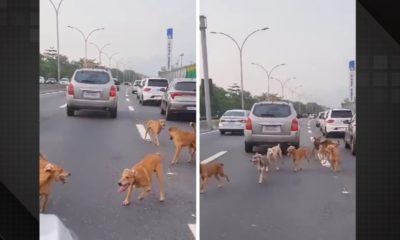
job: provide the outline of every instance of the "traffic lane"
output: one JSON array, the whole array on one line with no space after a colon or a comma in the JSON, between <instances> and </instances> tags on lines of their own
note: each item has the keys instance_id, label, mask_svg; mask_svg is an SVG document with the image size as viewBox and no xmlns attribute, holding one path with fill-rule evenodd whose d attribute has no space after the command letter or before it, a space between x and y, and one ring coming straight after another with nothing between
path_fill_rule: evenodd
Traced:
<instances>
[{"instance_id":1,"label":"traffic lane","mask_svg":"<svg viewBox=\"0 0 400 240\"><path fill-rule=\"evenodd\" d=\"M246 154L243 149L244 139L239 136L221 136L217 134L206 134L201 136L201 156L202 160L217 152L231 148L218 161L224 163L226 173L230 176L231 184L224 184L224 189L217 189L215 179L210 180L205 194L201 195L200 201L201 215L201 237L208 239L238 239L243 238L262 239L266 238L281 239L355 239L355 233L355 172L355 160L341 146L341 151L343 159L343 171L336 176L330 169L323 167L316 161L304 165L303 172L293 173L292 161L285 156L280 171L276 172L272 170L263 184L259 185L257 170L249 161L251 154ZM311 146L310 134L303 128L301 136L301 145ZM349 193L343 193L343 186Z\"/></svg>"},{"instance_id":2,"label":"traffic lane","mask_svg":"<svg viewBox=\"0 0 400 240\"><path fill-rule=\"evenodd\" d=\"M57 109L52 120L41 126L41 150L48 156L50 160L61 165L72 173L69 182L65 185L55 185L49 204L48 212L57 214L65 223L74 232L82 239L124 239L134 236L140 239L151 239L170 238L191 239L192 235L187 223L194 223L195 203L195 189L194 164L181 164L176 170L177 174L172 176L165 174L165 184L166 200L163 204L158 201L158 183L154 180L152 192L144 201L137 201L138 192L134 193L132 205L125 207L121 206L126 193L122 194L117 193L118 188L117 183L123 168L129 168L143 158L145 154L157 151L166 156L164 172L167 172L168 157L172 158L174 149L167 135L161 133L160 140L161 146L158 148L149 143L145 142L137 131L131 112L124 103L122 98L119 98L119 107L117 119L109 119L106 114L99 112L83 111L75 117L67 117L64 111Z\"/></svg>"},{"instance_id":3,"label":"traffic lane","mask_svg":"<svg viewBox=\"0 0 400 240\"><path fill-rule=\"evenodd\" d=\"M58 92L56 93L40 94L39 100L40 99L39 105L40 117L41 123L46 120L50 118L59 111L55 111L55 109L59 110L63 108L65 103L65 99L66 97L65 92Z\"/></svg>"}]
</instances>

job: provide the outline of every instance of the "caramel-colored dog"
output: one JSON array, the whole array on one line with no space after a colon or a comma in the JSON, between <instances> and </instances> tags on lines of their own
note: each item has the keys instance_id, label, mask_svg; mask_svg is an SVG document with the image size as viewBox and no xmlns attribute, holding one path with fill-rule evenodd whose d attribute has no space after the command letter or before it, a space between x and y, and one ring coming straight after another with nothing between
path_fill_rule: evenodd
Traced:
<instances>
[{"instance_id":1,"label":"caramel-colored dog","mask_svg":"<svg viewBox=\"0 0 400 240\"><path fill-rule=\"evenodd\" d=\"M47 207L48 200L50 195L53 183L57 181L61 181L64 185L66 182L66 180L71 174L59 166L53 163L49 162L46 156L40 153L39 157L40 161L39 168L39 194L41 202L40 207L40 212L45 212Z\"/></svg>"},{"instance_id":2,"label":"caramel-colored dog","mask_svg":"<svg viewBox=\"0 0 400 240\"><path fill-rule=\"evenodd\" d=\"M161 120L148 120L146 126L147 126L144 138L146 141L147 134L149 134L152 144L153 142L156 146L160 146L159 141L158 135L160 134L161 130L165 128L165 120L163 119L159 119Z\"/></svg>"},{"instance_id":3,"label":"caramel-colored dog","mask_svg":"<svg viewBox=\"0 0 400 240\"><path fill-rule=\"evenodd\" d=\"M341 162L341 158L339 149L338 145L337 145L332 144L327 146L325 151L327 152L328 160L329 161L331 165L333 170L335 173L340 170Z\"/></svg>"},{"instance_id":4,"label":"caramel-colored dog","mask_svg":"<svg viewBox=\"0 0 400 240\"><path fill-rule=\"evenodd\" d=\"M201 184L200 192L203 193L205 192L205 187L207 182L209 178L213 176L217 179L218 183L218 187L220 188L222 187L222 183L220 177L225 177L228 183L230 181L228 177L224 172L224 165L221 163L208 163L206 164L200 164L200 168Z\"/></svg>"},{"instance_id":5,"label":"caramel-colored dog","mask_svg":"<svg viewBox=\"0 0 400 240\"><path fill-rule=\"evenodd\" d=\"M340 142L339 141L335 142L331 140L324 140L319 144L319 148L317 154L318 157L321 161L325 159L325 161L328 157L329 152L327 151L327 147L330 146L338 147L340 144Z\"/></svg>"},{"instance_id":6,"label":"caramel-colored dog","mask_svg":"<svg viewBox=\"0 0 400 240\"><path fill-rule=\"evenodd\" d=\"M190 157L188 161L189 163L193 160L195 152L196 152L196 136L195 127L193 122L190 123L194 131L187 131L181 130L176 127L172 127L168 129L169 134L171 139L174 143L176 149L175 152L171 165L177 164L180 154L181 150L186 147L189 149L190 153Z\"/></svg>"},{"instance_id":7,"label":"caramel-colored dog","mask_svg":"<svg viewBox=\"0 0 400 240\"><path fill-rule=\"evenodd\" d=\"M301 160L302 160L306 159L309 163L310 159L311 152L309 149L301 147L297 149L293 146L289 146L287 149L287 155L293 159L294 167L294 172L297 172L299 169L302 170L302 168L300 165Z\"/></svg>"},{"instance_id":8,"label":"caramel-colored dog","mask_svg":"<svg viewBox=\"0 0 400 240\"><path fill-rule=\"evenodd\" d=\"M164 176L162 159L159 153L146 155L141 161L136 164L130 169L124 169L118 182L118 184L120 187L118 191L121 192L128 190L125 200L123 201L123 205L126 206L130 204L131 200L131 195L133 191L133 188L141 188L143 189L141 193L138 198L139 200L143 200L145 196L146 196L150 193L152 185L152 173L154 172L158 178L160 195L159 199L161 202L165 200L164 189Z\"/></svg>"}]
</instances>

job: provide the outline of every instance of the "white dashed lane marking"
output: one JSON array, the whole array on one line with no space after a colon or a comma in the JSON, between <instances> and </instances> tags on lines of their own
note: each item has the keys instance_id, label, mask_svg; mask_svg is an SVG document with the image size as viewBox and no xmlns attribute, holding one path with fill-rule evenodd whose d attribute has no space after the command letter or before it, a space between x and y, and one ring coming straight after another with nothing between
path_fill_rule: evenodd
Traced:
<instances>
[{"instance_id":1,"label":"white dashed lane marking","mask_svg":"<svg viewBox=\"0 0 400 240\"><path fill-rule=\"evenodd\" d=\"M210 162L218 158L227 153L227 151L221 151L213 155L208 158L201 161L201 164L205 164Z\"/></svg>"},{"instance_id":2,"label":"white dashed lane marking","mask_svg":"<svg viewBox=\"0 0 400 240\"><path fill-rule=\"evenodd\" d=\"M128 106L128 107L130 111L134 111L134 110L133 106Z\"/></svg>"},{"instance_id":3,"label":"white dashed lane marking","mask_svg":"<svg viewBox=\"0 0 400 240\"><path fill-rule=\"evenodd\" d=\"M62 104L64 105L59 106L59 108L64 108L68 105L66 104Z\"/></svg>"},{"instance_id":4,"label":"white dashed lane marking","mask_svg":"<svg viewBox=\"0 0 400 240\"><path fill-rule=\"evenodd\" d=\"M214 131L209 131L201 133L199 134L202 135L211 133L215 133L219 131L220 130L212 130Z\"/></svg>"},{"instance_id":5,"label":"white dashed lane marking","mask_svg":"<svg viewBox=\"0 0 400 240\"><path fill-rule=\"evenodd\" d=\"M131 100L128 98L126 98L126 101L129 102Z\"/></svg>"},{"instance_id":6,"label":"white dashed lane marking","mask_svg":"<svg viewBox=\"0 0 400 240\"><path fill-rule=\"evenodd\" d=\"M191 231L195 239L196 239L196 224L188 224L189 228Z\"/></svg>"},{"instance_id":7,"label":"white dashed lane marking","mask_svg":"<svg viewBox=\"0 0 400 240\"><path fill-rule=\"evenodd\" d=\"M145 132L146 131L144 126L142 125L144 124L136 124L136 126L139 132L142 139L147 141L151 141L150 137L151 136L147 135L145 140Z\"/></svg>"}]
</instances>

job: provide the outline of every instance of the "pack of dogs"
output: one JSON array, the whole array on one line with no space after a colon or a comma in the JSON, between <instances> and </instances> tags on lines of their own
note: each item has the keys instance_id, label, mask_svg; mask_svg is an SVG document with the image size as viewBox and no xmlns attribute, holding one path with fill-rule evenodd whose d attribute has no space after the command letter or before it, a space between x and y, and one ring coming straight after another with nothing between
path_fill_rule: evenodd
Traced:
<instances>
[{"instance_id":1,"label":"pack of dogs","mask_svg":"<svg viewBox=\"0 0 400 240\"><path fill-rule=\"evenodd\" d=\"M335 141L328 139L322 139L322 137L315 137L311 139L313 144L311 148L303 147L296 147L289 145L286 150L286 155L293 160L293 171L296 172L303 169L303 162L309 162L313 159L319 161L328 161L331 168L335 173L341 170L341 158L339 149L340 143L339 141ZM283 159L282 148L280 144L275 145L275 146L268 148L266 153L262 154L257 152L251 157L250 161L256 168L258 172L258 183L261 184L265 181L270 168L275 168L275 171L279 171L281 162ZM218 187L222 187L222 183L220 177L225 177L228 183L230 181L224 170L224 166L222 163L214 162L212 163L200 164L200 173L201 179L200 192L205 193L205 188L209 178L214 176L218 183Z\"/></svg>"},{"instance_id":2,"label":"pack of dogs","mask_svg":"<svg viewBox=\"0 0 400 240\"><path fill-rule=\"evenodd\" d=\"M132 193L135 188L142 189L138 199L142 200L151 192L153 175L155 173L159 186L159 202L165 201L164 183L164 173L163 160L165 157L161 154L157 152L145 155L141 160L130 168L123 168L120 179L117 183L119 187L118 192L122 193L127 190L126 198L122 201L124 206L131 204ZM45 212L47 207L49 197L54 184L56 182L66 183L71 174L59 165L50 162L44 154L39 153L39 185L40 207L40 212ZM181 152L185 148L189 149L190 157L187 162L192 162L196 152L196 130L194 121L189 123L192 128L192 131L183 130L176 127L169 127L168 132L169 138L173 143L175 147L175 152L172 160L170 166L178 164ZM150 137L151 143L158 147L160 146L159 135L166 126L165 120L162 119L158 120L150 120L146 122L145 142L148 134Z\"/></svg>"}]
</instances>

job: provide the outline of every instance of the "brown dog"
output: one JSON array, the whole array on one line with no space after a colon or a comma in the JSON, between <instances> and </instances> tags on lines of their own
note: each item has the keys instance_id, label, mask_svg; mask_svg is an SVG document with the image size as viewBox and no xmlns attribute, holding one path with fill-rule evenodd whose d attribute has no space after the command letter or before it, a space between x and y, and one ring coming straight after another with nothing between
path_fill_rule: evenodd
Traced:
<instances>
[{"instance_id":1,"label":"brown dog","mask_svg":"<svg viewBox=\"0 0 400 240\"><path fill-rule=\"evenodd\" d=\"M189 163L193 160L195 152L196 152L196 136L195 127L193 121L189 124L193 127L194 131L187 131L181 130L175 127L172 127L168 129L169 135L170 135L170 139L173 141L176 148L175 152L171 165L177 164L180 154L181 150L186 147L189 149L190 153L190 157L188 161Z\"/></svg>"},{"instance_id":2,"label":"brown dog","mask_svg":"<svg viewBox=\"0 0 400 240\"><path fill-rule=\"evenodd\" d=\"M325 151L328 153L328 160L330 163L335 173L340 170L341 164L341 158L339 149L338 145L337 145L332 144L327 146Z\"/></svg>"},{"instance_id":3,"label":"brown dog","mask_svg":"<svg viewBox=\"0 0 400 240\"><path fill-rule=\"evenodd\" d=\"M158 135L160 134L161 130L165 128L165 120L163 119L159 119L161 120L148 120L146 126L147 126L144 138L145 140L147 136L148 133L150 137L152 142L153 143L157 146L161 145L159 143Z\"/></svg>"},{"instance_id":4,"label":"brown dog","mask_svg":"<svg viewBox=\"0 0 400 240\"><path fill-rule=\"evenodd\" d=\"M125 192L128 188L128 192L124 201L123 200L123 205L126 206L130 204L131 200L131 195L133 191L133 188L141 188L143 189L138 199L141 200L151 191L152 181L152 174L154 171L157 176L159 184L160 197L159 199L161 202L165 200L164 189L164 177L162 159L159 153L146 155L141 161L136 164L130 169L124 169L118 182L119 187L119 192Z\"/></svg>"},{"instance_id":5,"label":"brown dog","mask_svg":"<svg viewBox=\"0 0 400 240\"><path fill-rule=\"evenodd\" d=\"M328 157L329 152L327 151L327 147L330 146L338 147L340 144L340 142L339 141L335 142L331 140L325 140L320 143L319 148L317 154L318 158L322 161L322 160L326 160Z\"/></svg>"},{"instance_id":6,"label":"brown dog","mask_svg":"<svg viewBox=\"0 0 400 240\"><path fill-rule=\"evenodd\" d=\"M315 160L319 159L320 160L324 159L326 156L323 154L325 147L331 144L337 144L333 141L328 139L322 139L322 137L313 137L312 141L314 146L312 152Z\"/></svg>"},{"instance_id":7,"label":"brown dog","mask_svg":"<svg viewBox=\"0 0 400 240\"><path fill-rule=\"evenodd\" d=\"M294 165L294 172L297 172L299 169L302 170L302 168L300 165L301 160L307 159L308 163L310 159L311 152L309 149L302 147L301 147L297 149L293 146L289 146L287 149L287 155L290 157L292 157Z\"/></svg>"},{"instance_id":8,"label":"brown dog","mask_svg":"<svg viewBox=\"0 0 400 240\"><path fill-rule=\"evenodd\" d=\"M51 191L53 183L57 181L61 181L64 185L66 182L66 180L71 174L59 166L53 163L49 162L46 156L40 153L39 157L40 161L39 168L39 194L41 202L40 207L40 212L45 212L46 210L47 204Z\"/></svg>"},{"instance_id":9,"label":"brown dog","mask_svg":"<svg viewBox=\"0 0 400 240\"><path fill-rule=\"evenodd\" d=\"M217 179L218 183L218 187L222 187L222 183L220 179L220 177L225 177L228 183L230 181L228 177L224 172L224 165L221 163L209 163L207 164L200 164L200 168L201 184L200 192L203 193L205 192L205 187L207 182L209 178L213 176Z\"/></svg>"}]
</instances>

